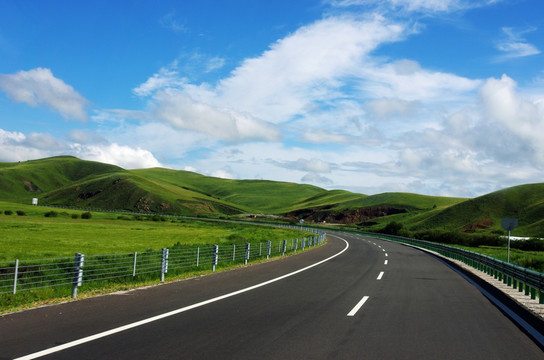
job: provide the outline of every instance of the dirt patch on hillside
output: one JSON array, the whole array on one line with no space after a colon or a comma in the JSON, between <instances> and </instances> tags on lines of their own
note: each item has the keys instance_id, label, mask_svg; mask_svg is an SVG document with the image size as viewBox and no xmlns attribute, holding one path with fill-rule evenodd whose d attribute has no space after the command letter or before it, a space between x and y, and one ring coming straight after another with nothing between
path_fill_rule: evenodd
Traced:
<instances>
[{"instance_id":1,"label":"dirt patch on hillside","mask_svg":"<svg viewBox=\"0 0 544 360\"><path fill-rule=\"evenodd\" d=\"M40 193L42 192L40 188L32 182L28 180L24 179L26 180L23 180L23 183L26 191L33 193Z\"/></svg>"},{"instance_id":2,"label":"dirt patch on hillside","mask_svg":"<svg viewBox=\"0 0 544 360\"><path fill-rule=\"evenodd\" d=\"M469 225L465 226L462 231L465 232L472 232L476 230L485 229L489 228L493 225L493 221L490 217L486 217L486 218Z\"/></svg>"},{"instance_id":3,"label":"dirt patch on hillside","mask_svg":"<svg viewBox=\"0 0 544 360\"><path fill-rule=\"evenodd\" d=\"M285 214L286 217L299 220L303 218L305 222L321 223L325 222L330 223L350 224L366 222L374 218L397 214L408 212L409 208L394 206L383 205L377 206L373 206L355 209L345 210L332 210L333 205L329 206L317 207L298 210Z\"/></svg>"}]
</instances>

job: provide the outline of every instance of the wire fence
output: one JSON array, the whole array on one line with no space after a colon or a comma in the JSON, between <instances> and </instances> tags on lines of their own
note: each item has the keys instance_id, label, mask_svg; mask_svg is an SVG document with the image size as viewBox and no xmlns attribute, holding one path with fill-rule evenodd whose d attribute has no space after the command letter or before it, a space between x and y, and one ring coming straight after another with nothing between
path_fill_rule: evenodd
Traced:
<instances>
[{"instance_id":1,"label":"wire fence","mask_svg":"<svg viewBox=\"0 0 544 360\"><path fill-rule=\"evenodd\" d=\"M107 282L125 283L137 280L155 279L159 277L162 282L166 276L174 276L191 271L201 271L210 270L215 271L216 267L228 266L240 263L246 264L252 261L294 253L319 245L325 240L325 234L309 228L295 227L299 230L316 233L315 235L299 239L241 243L225 245L187 246L175 246L170 249L164 249L157 251L136 252L127 254L88 255L78 253L73 257L69 257L29 260L18 260L7 262L0 262L0 294L14 294L25 291L47 288L64 286L72 289L72 297L77 297L77 289L84 284L97 284Z\"/></svg>"}]
</instances>

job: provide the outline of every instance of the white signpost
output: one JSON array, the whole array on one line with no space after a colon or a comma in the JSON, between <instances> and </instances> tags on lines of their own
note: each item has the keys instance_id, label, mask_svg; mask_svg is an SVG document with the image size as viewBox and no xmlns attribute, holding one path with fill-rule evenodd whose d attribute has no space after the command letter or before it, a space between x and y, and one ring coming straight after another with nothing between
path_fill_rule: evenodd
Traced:
<instances>
[{"instance_id":1,"label":"white signpost","mask_svg":"<svg viewBox=\"0 0 544 360\"><path fill-rule=\"evenodd\" d=\"M514 218L504 218L501 220L502 226L503 228L508 231L508 235L507 256L507 262L510 263L510 236L511 232L518 224L518 219Z\"/></svg>"}]
</instances>

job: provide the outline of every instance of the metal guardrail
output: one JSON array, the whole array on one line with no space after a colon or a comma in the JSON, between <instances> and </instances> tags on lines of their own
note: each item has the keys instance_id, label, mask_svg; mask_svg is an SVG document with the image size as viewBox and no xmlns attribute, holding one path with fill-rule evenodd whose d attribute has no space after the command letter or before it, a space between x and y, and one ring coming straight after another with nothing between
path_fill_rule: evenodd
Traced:
<instances>
[{"instance_id":1,"label":"metal guardrail","mask_svg":"<svg viewBox=\"0 0 544 360\"><path fill-rule=\"evenodd\" d=\"M17 260L9 262L0 262L0 294L16 294L17 292L63 286L72 288L72 297L77 297L77 288L86 283L109 281L127 282L140 278L151 278L160 275L160 280L164 281L166 273L176 275L189 271L214 270L217 265L227 265L239 263L246 264L250 261L294 253L319 245L325 240L325 233L314 229L304 228L297 226L282 226L315 233L317 235L298 239L239 244L177 247L156 251L136 252L129 254L88 255L78 253L73 257L68 257L32 260Z\"/></svg>"},{"instance_id":2,"label":"metal guardrail","mask_svg":"<svg viewBox=\"0 0 544 360\"><path fill-rule=\"evenodd\" d=\"M538 295L540 304L544 304L544 273L542 273L525 268L490 257L463 249L427 241L397 236L383 234L369 233L363 233L365 234L390 240L405 243L434 251L446 257L461 261L468 265L488 274L519 291L524 292L534 300Z\"/></svg>"}]
</instances>

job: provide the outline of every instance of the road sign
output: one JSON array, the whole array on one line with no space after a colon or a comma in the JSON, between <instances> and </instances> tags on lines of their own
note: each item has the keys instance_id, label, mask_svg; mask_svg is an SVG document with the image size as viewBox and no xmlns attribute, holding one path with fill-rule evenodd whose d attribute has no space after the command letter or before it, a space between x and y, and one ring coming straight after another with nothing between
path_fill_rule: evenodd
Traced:
<instances>
[{"instance_id":1,"label":"road sign","mask_svg":"<svg viewBox=\"0 0 544 360\"><path fill-rule=\"evenodd\" d=\"M518 224L518 219L514 218L504 218L502 219L501 220L502 226L505 230L510 231L514 230L515 226L516 228Z\"/></svg>"},{"instance_id":2,"label":"road sign","mask_svg":"<svg viewBox=\"0 0 544 360\"><path fill-rule=\"evenodd\" d=\"M518 226L518 219L514 218L502 218L501 223L503 228L508 231L507 253L507 262L510 263L510 234L513 229Z\"/></svg>"}]
</instances>

